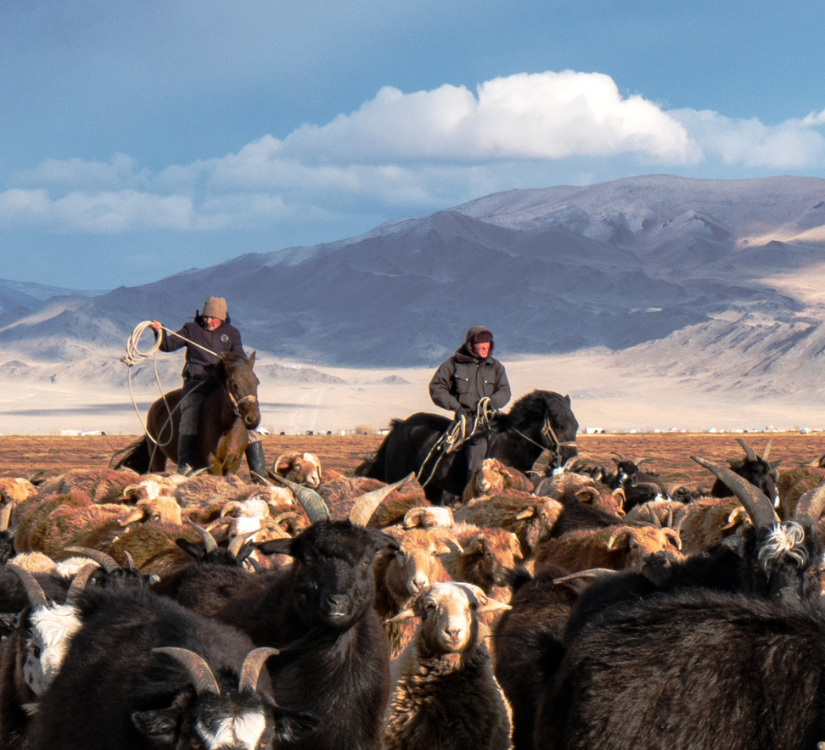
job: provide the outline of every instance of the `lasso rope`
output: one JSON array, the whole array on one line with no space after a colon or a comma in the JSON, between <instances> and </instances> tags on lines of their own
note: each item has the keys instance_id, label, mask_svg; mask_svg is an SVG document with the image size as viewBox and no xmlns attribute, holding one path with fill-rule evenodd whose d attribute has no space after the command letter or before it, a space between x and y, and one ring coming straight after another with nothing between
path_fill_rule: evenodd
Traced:
<instances>
[{"instance_id":1,"label":"lasso rope","mask_svg":"<svg viewBox=\"0 0 825 750\"><path fill-rule=\"evenodd\" d=\"M166 442L161 443L150 435L141 416L133 393L132 382L132 368L151 356L153 360L153 368L158 389L167 409L168 417L158 434L162 435L172 418L172 414L180 408L181 400L174 409L170 409L164 393L157 367L157 356L162 340L162 335L156 335L152 346L146 351L141 350L139 346L140 339L147 328L151 328L153 321L143 321L137 325L127 340L126 353L119 359L128 367L128 383L130 398L137 417L143 426L146 437L154 443L155 447L163 447L171 443L172 435ZM210 354L219 357L217 353L161 325L161 329L177 336L189 344L197 347Z\"/></svg>"},{"instance_id":2,"label":"lasso rope","mask_svg":"<svg viewBox=\"0 0 825 750\"><path fill-rule=\"evenodd\" d=\"M477 433L484 425L488 424L495 411L490 407L490 397L483 397L476 406L474 413L472 427L468 433L467 428L467 420L465 415L454 421L433 445L421 466L416 477L422 487L426 486L432 479L441 461L444 456L457 450ZM426 480L421 483L421 476L431 457L435 451L439 451L439 455L434 464Z\"/></svg>"}]
</instances>

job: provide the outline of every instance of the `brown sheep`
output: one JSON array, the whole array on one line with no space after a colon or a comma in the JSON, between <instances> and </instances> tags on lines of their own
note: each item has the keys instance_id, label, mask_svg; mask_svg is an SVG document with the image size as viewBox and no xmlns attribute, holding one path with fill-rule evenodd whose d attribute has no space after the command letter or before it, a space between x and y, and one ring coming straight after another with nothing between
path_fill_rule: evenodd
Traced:
<instances>
[{"instance_id":1,"label":"brown sheep","mask_svg":"<svg viewBox=\"0 0 825 750\"><path fill-rule=\"evenodd\" d=\"M687 504L676 527L682 540L683 552L688 555L696 554L706 547L710 546L735 533L740 526L752 523L746 510L735 497L718 498L704 497Z\"/></svg>"},{"instance_id":2,"label":"brown sheep","mask_svg":"<svg viewBox=\"0 0 825 750\"><path fill-rule=\"evenodd\" d=\"M532 486L526 475L516 469L507 466L497 459L486 458L473 472L464 491L462 499L464 503L476 498L500 493L508 489L514 489L526 491L530 491Z\"/></svg>"},{"instance_id":3,"label":"brown sheep","mask_svg":"<svg viewBox=\"0 0 825 750\"><path fill-rule=\"evenodd\" d=\"M273 472L297 484L307 486L313 489L318 489L322 481L322 473L320 459L315 454L304 452L294 451L285 453L278 457L273 464Z\"/></svg>"},{"instance_id":4,"label":"brown sheep","mask_svg":"<svg viewBox=\"0 0 825 750\"><path fill-rule=\"evenodd\" d=\"M396 553L388 549L378 557L373 568L376 590L374 607L382 620L391 618L407 607L413 598L434 582L451 580L443 565L441 556L449 552L457 543L447 535L437 531L414 528L405 530L398 527L391 527L385 531L398 540L400 548ZM414 628L398 623L385 624L390 641L392 656L397 655L407 645L413 634Z\"/></svg>"},{"instance_id":5,"label":"brown sheep","mask_svg":"<svg viewBox=\"0 0 825 750\"><path fill-rule=\"evenodd\" d=\"M387 484L375 479L364 477L348 477L338 474L323 483L317 491L325 502L333 519L343 519L347 518L356 498L364 494L387 486ZM429 504L417 482L409 480L400 487L389 494L376 509L367 526L374 528L381 528L401 522L407 510L416 506Z\"/></svg>"},{"instance_id":6,"label":"brown sheep","mask_svg":"<svg viewBox=\"0 0 825 750\"><path fill-rule=\"evenodd\" d=\"M414 618L420 620L414 644L401 658L399 679L388 709L387 725L382 739L381 750L436 750L440 748L475 748L481 750L506 750L511 747L511 727L509 707L492 673L489 656L482 644L480 614L510 607L489 598L479 589L469 584L445 582L435 584L420 596L412 607L399 614L398 618Z\"/></svg>"},{"instance_id":7,"label":"brown sheep","mask_svg":"<svg viewBox=\"0 0 825 750\"><path fill-rule=\"evenodd\" d=\"M5 504L11 502L22 503L38 495L38 488L26 479L18 477L0 477L0 504Z\"/></svg>"},{"instance_id":8,"label":"brown sheep","mask_svg":"<svg viewBox=\"0 0 825 750\"><path fill-rule=\"evenodd\" d=\"M536 555L536 565L549 562L573 572L596 568L608 568L616 570L640 569L646 556L661 551L667 551L679 559L681 546L678 533L674 529L666 528L619 526L612 526L604 528L569 532L559 537L543 540L539 544Z\"/></svg>"},{"instance_id":9,"label":"brown sheep","mask_svg":"<svg viewBox=\"0 0 825 750\"><path fill-rule=\"evenodd\" d=\"M457 522L463 521L481 527L497 527L514 533L519 540L524 560L531 559L539 539L549 534L563 507L558 501L550 498L538 497L525 492L510 490L504 493L486 498L477 498L453 512Z\"/></svg>"},{"instance_id":10,"label":"brown sheep","mask_svg":"<svg viewBox=\"0 0 825 750\"><path fill-rule=\"evenodd\" d=\"M114 503L122 495L125 487L133 483L139 475L130 469L115 470L111 469L71 469L41 484L38 489L40 496L75 493L86 495L95 503Z\"/></svg>"},{"instance_id":11,"label":"brown sheep","mask_svg":"<svg viewBox=\"0 0 825 750\"><path fill-rule=\"evenodd\" d=\"M825 469L818 466L804 466L782 473L778 478L776 487L779 498L779 506L778 513L783 520L792 520L796 505L801 495L825 481Z\"/></svg>"}]
</instances>

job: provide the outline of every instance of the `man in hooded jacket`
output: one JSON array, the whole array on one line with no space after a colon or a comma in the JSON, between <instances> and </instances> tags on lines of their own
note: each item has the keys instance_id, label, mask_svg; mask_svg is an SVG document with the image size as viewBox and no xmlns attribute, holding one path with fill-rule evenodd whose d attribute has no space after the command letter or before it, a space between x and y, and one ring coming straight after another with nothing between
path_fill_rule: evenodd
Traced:
<instances>
[{"instance_id":1,"label":"man in hooded jacket","mask_svg":"<svg viewBox=\"0 0 825 750\"><path fill-rule=\"evenodd\" d=\"M471 425L477 405L482 398L489 397L491 409L500 409L510 401L511 391L504 366L492 356L494 341L492 333L485 326L473 326L468 330L464 342L454 354L439 366L429 384L429 390L432 401L438 406L455 412L455 419L460 420L463 416ZM487 451L487 440L485 434L475 434L465 445L468 470L468 477L483 460Z\"/></svg>"},{"instance_id":2,"label":"man in hooded jacket","mask_svg":"<svg viewBox=\"0 0 825 750\"><path fill-rule=\"evenodd\" d=\"M226 298L210 296L206 298L202 311L196 311L195 319L186 323L175 333L168 334L158 320L151 321L151 328L161 336L160 351L171 352L186 347L185 364L182 372L184 393L180 406L180 418L178 448L178 472L183 474L192 468L192 461L197 445L197 432L200 409L208 394L208 367L217 363L221 354L234 351L246 358L239 330L230 323ZM266 476L266 464L262 444L256 431L249 430L246 456L250 471L261 476ZM190 341L198 346L190 345Z\"/></svg>"}]
</instances>

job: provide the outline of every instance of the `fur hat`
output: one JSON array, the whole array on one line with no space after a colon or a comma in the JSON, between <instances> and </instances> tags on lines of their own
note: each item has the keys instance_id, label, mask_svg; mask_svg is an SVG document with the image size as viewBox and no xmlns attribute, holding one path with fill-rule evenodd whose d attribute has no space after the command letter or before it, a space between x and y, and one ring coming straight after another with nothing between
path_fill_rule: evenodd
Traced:
<instances>
[{"instance_id":1,"label":"fur hat","mask_svg":"<svg viewBox=\"0 0 825 750\"><path fill-rule=\"evenodd\" d=\"M206 298L203 307L201 315L204 317L209 317L216 318L222 321L227 320L227 303L225 298L219 297L213 297L211 296Z\"/></svg>"},{"instance_id":2,"label":"fur hat","mask_svg":"<svg viewBox=\"0 0 825 750\"><path fill-rule=\"evenodd\" d=\"M484 343L493 343L493 335L488 329L484 329L472 335L471 342L475 344Z\"/></svg>"}]
</instances>

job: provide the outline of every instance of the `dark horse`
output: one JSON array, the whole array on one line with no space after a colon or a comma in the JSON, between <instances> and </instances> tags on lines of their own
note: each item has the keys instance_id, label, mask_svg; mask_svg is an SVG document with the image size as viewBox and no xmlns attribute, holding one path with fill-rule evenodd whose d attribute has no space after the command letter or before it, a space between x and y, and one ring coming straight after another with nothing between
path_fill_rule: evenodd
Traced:
<instances>
[{"instance_id":1,"label":"dark horse","mask_svg":"<svg viewBox=\"0 0 825 750\"><path fill-rule=\"evenodd\" d=\"M430 452L436 442L451 424L451 420L443 416L419 412L403 420L393 420L391 430L372 459L355 468L356 475L375 478L388 483L396 481L412 472L417 474L426 460L420 479L423 483L432 475L425 487L425 495L432 503L441 504L444 491L461 497L469 478L463 450L439 455L437 451ZM570 407L570 398L551 391L535 390L514 402L509 412L497 414L490 422L487 455L523 472L528 471L546 448L556 455L561 464L577 454L575 441L578 423Z\"/></svg>"},{"instance_id":2,"label":"dark horse","mask_svg":"<svg viewBox=\"0 0 825 750\"><path fill-rule=\"evenodd\" d=\"M247 445L247 430L256 428L261 418L257 396L258 379L253 370L255 355L254 351L247 360L235 351L222 354L218 363L210 368L210 376L200 388L208 389L208 394L200 410L198 430L198 445L193 458L193 469L208 467L211 473L224 474L236 472ZM150 405L146 420L146 435L126 449L125 455L115 464L115 468L128 467L140 473L164 471L167 459L177 462L178 431L181 411L176 408L183 396L183 389L175 389Z\"/></svg>"}]
</instances>

